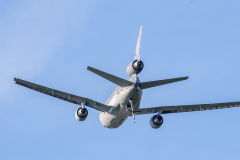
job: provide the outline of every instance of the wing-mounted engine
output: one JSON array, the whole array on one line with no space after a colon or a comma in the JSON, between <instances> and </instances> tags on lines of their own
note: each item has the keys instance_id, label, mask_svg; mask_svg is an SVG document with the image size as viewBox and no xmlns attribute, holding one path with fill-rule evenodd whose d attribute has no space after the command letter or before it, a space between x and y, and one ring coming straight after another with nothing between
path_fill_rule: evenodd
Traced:
<instances>
[{"instance_id":1,"label":"wing-mounted engine","mask_svg":"<svg viewBox=\"0 0 240 160\"><path fill-rule=\"evenodd\" d=\"M150 120L150 126L155 129L160 128L163 123L163 117L160 115L157 115L153 116Z\"/></svg>"},{"instance_id":2,"label":"wing-mounted engine","mask_svg":"<svg viewBox=\"0 0 240 160\"><path fill-rule=\"evenodd\" d=\"M126 70L128 75L130 76L134 74L139 74L142 70L144 66L143 62L140 60L134 60L133 62L129 64Z\"/></svg>"},{"instance_id":3,"label":"wing-mounted engine","mask_svg":"<svg viewBox=\"0 0 240 160\"><path fill-rule=\"evenodd\" d=\"M87 118L88 114L88 110L84 107L80 107L82 108L77 109L75 113L75 118L79 121L83 121Z\"/></svg>"}]
</instances>

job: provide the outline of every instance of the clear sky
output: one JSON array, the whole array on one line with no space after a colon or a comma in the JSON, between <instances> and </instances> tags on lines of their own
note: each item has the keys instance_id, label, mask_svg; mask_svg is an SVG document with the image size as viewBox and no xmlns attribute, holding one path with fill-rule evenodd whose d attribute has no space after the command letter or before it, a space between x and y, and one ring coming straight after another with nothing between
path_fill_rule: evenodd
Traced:
<instances>
[{"instance_id":1,"label":"clear sky","mask_svg":"<svg viewBox=\"0 0 240 160\"><path fill-rule=\"evenodd\" d=\"M99 112L90 108L88 118L83 122L78 122L73 115L79 106L56 99L15 84L12 78L17 77L32 82L56 89L92 99L104 103L116 86L85 69L88 65L123 78L127 79L126 67L133 60L139 29L143 25L142 41L140 52L141 58L145 65L143 70L139 77L142 82L156 80L189 76L189 80L144 90L140 108L144 108L165 105L179 105L228 102L240 101L240 73L239 69L240 57L240 2L236 0L229 1L225 0L187 0L135 1L59 0L0 0L0 142L0 159L8 160L45 159L114 159L118 160L129 159L202 160L213 160L240 159L240 108L163 115L164 123L160 129L155 130L150 127L149 122L152 115L136 116L136 123L130 118L119 128L111 130L103 127L99 120Z\"/></svg>"}]
</instances>

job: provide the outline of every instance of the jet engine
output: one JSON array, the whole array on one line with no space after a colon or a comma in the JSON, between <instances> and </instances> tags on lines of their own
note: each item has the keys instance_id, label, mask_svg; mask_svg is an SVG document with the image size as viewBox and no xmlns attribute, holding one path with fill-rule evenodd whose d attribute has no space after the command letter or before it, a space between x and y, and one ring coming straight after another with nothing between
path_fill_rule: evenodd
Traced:
<instances>
[{"instance_id":1,"label":"jet engine","mask_svg":"<svg viewBox=\"0 0 240 160\"><path fill-rule=\"evenodd\" d=\"M150 120L150 126L155 129L160 128L163 123L163 117L158 115L153 116Z\"/></svg>"},{"instance_id":2,"label":"jet engine","mask_svg":"<svg viewBox=\"0 0 240 160\"><path fill-rule=\"evenodd\" d=\"M130 76L134 74L139 74L142 70L144 66L143 62L140 60L134 60L133 62L129 64L126 70L128 75Z\"/></svg>"},{"instance_id":3,"label":"jet engine","mask_svg":"<svg viewBox=\"0 0 240 160\"><path fill-rule=\"evenodd\" d=\"M79 121L83 121L87 118L88 114L88 110L86 108L82 107L78 109L77 109L75 113L75 118Z\"/></svg>"}]
</instances>

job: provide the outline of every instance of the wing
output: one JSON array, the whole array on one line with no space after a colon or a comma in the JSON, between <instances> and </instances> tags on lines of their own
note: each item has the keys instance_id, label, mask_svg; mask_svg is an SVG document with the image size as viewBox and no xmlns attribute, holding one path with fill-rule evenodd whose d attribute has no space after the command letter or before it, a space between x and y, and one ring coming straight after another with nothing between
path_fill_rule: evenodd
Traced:
<instances>
[{"instance_id":1,"label":"wing","mask_svg":"<svg viewBox=\"0 0 240 160\"><path fill-rule=\"evenodd\" d=\"M26 81L16 78L14 78L15 83L20 85L34 90L48 95L54 97L70 102L79 105L81 105L81 103L86 103L84 104L92 108L102 111L107 112L110 110L111 106L108 106L90 99L78 96L64 92L53 89L36 84Z\"/></svg>"},{"instance_id":2,"label":"wing","mask_svg":"<svg viewBox=\"0 0 240 160\"><path fill-rule=\"evenodd\" d=\"M197 111L210 110L218 109L229 108L236 107L240 106L240 102L227 102L225 103L218 103L206 104L188 105L170 106L164 106L148 108L139 109L138 111L134 111L135 114L138 115L144 114L155 113L162 110L162 114L174 113L185 112ZM130 113L127 115L131 116L131 111L129 110Z\"/></svg>"}]
</instances>

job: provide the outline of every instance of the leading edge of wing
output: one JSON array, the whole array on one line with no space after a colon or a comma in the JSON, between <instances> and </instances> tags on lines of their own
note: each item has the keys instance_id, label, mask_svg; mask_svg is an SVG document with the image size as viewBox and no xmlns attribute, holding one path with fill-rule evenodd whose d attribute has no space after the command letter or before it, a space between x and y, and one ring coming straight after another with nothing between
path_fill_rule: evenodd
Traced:
<instances>
[{"instance_id":1,"label":"leading edge of wing","mask_svg":"<svg viewBox=\"0 0 240 160\"><path fill-rule=\"evenodd\" d=\"M165 106L155 107L139 109L138 111L134 111L136 115L147 114L151 113L155 113L162 110L162 114L175 113L187 112L196 111L212 110L217 109L230 108L235 107L239 107L240 105L240 101L236 102L231 102L219 103L203 104L191 105L187 105L169 106ZM131 116L131 114L128 115Z\"/></svg>"},{"instance_id":2,"label":"leading edge of wing","mask_svg":"<svg viewBox=\"0 0 240 160\"><path fill-rule=\"evenodd\" d=\"M111 106L108 106L104 104L98 102L90 99L78 96L64 92L57 90L53 89L43 86L33 83L17 78L14 78L15 83L33 90L46 94L50 96L58 98L75 104L80 105L82 104L80 103L86 103L84 104L92 108L102 111L107 112L110 110Z\"/></svg>"}]
</instances>

